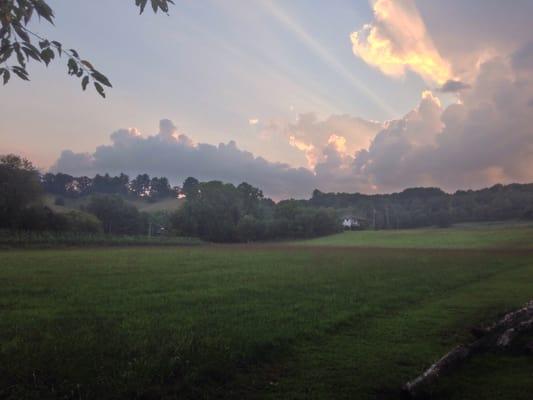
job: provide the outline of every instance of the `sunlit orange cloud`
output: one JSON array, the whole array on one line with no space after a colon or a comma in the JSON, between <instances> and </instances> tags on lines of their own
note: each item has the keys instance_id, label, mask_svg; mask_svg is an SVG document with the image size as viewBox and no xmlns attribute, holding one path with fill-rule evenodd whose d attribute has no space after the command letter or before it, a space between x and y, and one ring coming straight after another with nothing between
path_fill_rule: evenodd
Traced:
<instances>
[{"instance_id":1,"label":"sunlit orange cloud","mask_svg":"<svg viewBox=\"0 0 533 400\"><path fill-rule=\"evenodd\" d=\"M451 67L449 63L441 57L426 29L425 25L413 0L373 0L374 21L351 35L354 53L367 63L378 68L387 75L399 77L404 75L407 68L419 74L424 79L429 82L441 84L452 78Z\"/></svg>"},{"instance_id":2,"label":"sunlit orange cloud","mask_svg":"<svg viewBox=\"0 0 533 400\"><path fill-rule=\"evenodd\" d=\"M318 162L318 157L316 149L312 144L308 144L303 141L298 139L292 134L289 138L289 144L294 147L301 151L305 152L306 159L308 164L311 169L315 169L314 168Z\"/></svg>"},{"instance_id":3,"label":"sunlit orange cloud","mask_svg":"<svg viewBox=\"0 0 533 400\"><path fill-rule=\"evenodd\" d=\"M333 134L329 137L328 142L328 144L333 145L338 152L344 154L347 152L346 143L347 142L345 137L334 134Z\"/></svg>"}]
</instances>

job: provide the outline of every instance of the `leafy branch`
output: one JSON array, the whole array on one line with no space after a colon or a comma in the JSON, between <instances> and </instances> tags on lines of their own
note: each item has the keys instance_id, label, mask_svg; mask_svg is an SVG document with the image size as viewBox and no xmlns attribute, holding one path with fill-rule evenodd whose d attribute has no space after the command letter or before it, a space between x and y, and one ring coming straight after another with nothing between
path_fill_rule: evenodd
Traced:
<instances>
[{"instance_id":1,"label":"leafy branch","mask_svg":"<svg viewBox=\"0 0 533 400\"><path fill-rule=\"evenodd\" d=\"M71 76L79 78L84 91L91 82L99 95L105 98L105 87L111 88L112 86L108 78L96 69L91 62L80 57L79 53L73 49L65 49L61 42L45 38L27 28L35 15L53 25L55 16L51 7L43 0L0 0L0 76L5 86L14 75L25 81L30 81L27 64L31 61L43 63L47 66L54 60L60 58L65 54L67 61L67 73ZM156 13L160 10L166 14L169 9L169 4L174 4L173 0L150 0L153 11ZM142 15L148 4L149 0L134 0Z\"/></svg>"}]
</instances>

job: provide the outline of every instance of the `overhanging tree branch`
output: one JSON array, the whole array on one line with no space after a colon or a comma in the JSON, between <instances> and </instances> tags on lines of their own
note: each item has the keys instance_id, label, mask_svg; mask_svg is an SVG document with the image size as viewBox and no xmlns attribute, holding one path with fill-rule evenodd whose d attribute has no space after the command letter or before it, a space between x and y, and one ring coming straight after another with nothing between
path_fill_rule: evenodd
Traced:
<instances>
[{"instance_id":1,"label":"overhanging tree branch","mask_svg":"<svg viewBox=\"0 0 533 400\"><path fill-rule=\"evenodd\" d=\"M30 60L43 63L47 66L54 60L64 54L68 56L67 66L69 75L79 78L84 91L91 82L100 96L105 97L105 87L112 87L108 78L103 74L93 67L92 63L80 57L79 53L73 49L64 49L62 43L54 40L50 40L28 29L28 25L35 15L53 25L55 16L51 7L43 0L0 0L0 76L5 86L13 75L25 81L31 80L26 67ZM173 0L134 0L142 15L149 2L154 12L161 11L168 14L169 4L174 4Z\"/></svg>"}]
</instances>

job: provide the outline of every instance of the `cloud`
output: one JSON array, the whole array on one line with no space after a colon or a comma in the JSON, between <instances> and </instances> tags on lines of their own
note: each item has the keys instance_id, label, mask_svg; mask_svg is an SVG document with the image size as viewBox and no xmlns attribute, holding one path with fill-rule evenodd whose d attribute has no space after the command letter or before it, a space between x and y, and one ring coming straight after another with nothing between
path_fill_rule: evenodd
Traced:
<instances>
[{"instance_id":1,"label":"cloud","mask_svg":"<svg viewBox=\"0 0 533 400\"><path fill-rule=\"evenodd\" d=\"M318 116L314 113L299 114L298 120L294 123L289 123L285 128L285 132L289 139L289 143L300 150L305 152L309 167L312 169L325 158L324 151L333 142L340 153L353 155L358 150L368 147L372 139L383 126L380 122L366 120L348 115L333 115L323 120L319 120Z\"/></svg>"},{"instance_id":2,"label":"cloud","mask_svg":"<svg viewBox=\"0 0 533 400\"><path fill-rule=\"evenodd\" d=\"M448 80L440 87L436 89L438 91L442 93L454 93L462 91L470 88L471 86L468 84L458 80Z\"/></svg>"},{"instance_id":3,"label":"cloud","mask_svg":"<svg viewBox=\"0 0 533 400\"><path fill-rule=\"evenodd\" d=\"M235 183L246 181L263 189L266 194L277 199L289 197L307 197L315 187L323 191L368 192L389 192L415 186L439 186L447 190L489 186L495 183L526 182L533 180L533 122L531 117L533 93L533 45L526 44L508 57L495 57L482 63L468 90L458 91L458 102L445 107L430 91L423 92L418 106L399 119L385 122L370 121L348 115L333 115L322 120L314 113L301 114L295 123L274 121L263 125L269 135L280 134L287 144L304 153L308 161L308 168L294 168L287 164L271 162L241 149L232 141L215 145L194 142L190 137L182 133L168 120L161 121L159 133L146 137L134 128L118 130L110 136L111 144L100 146L92 154L63 151L53 170L79 175L109 172L113 174L125 172L131 175L146 172L152 175L165 176L178 183L188 176L194 176L202 180L218 179Z\"/></svg>"},{"instance_id":4,"label":"cloud","mask_svg":"<svg viewBox=\"0 0 533 400\"><path fill-rule=\"evenodd\" d=\"M474 79L481 64L498 55L506 55L517 50L532 39L530 16L533 14L533 2L529 0L515 0L511 1L491 0L454 0L438 1L416 0L417 9L425 24L428 33L439 52L452 66L452 70L454 77L463 81L470 82Z\"/></svg>"},{"instance_id":5,"label":"cloud","mask_svg":"<svg viewBox=\"0 0 533 400\"><path fill-rule=\"evenodd\" d=\"M498 57L483 63L470 90L461 95L460 102L443 109L431 94L426 93L418 108L399 120L392 122L376 136L369 148L360 152L355 158L353 175L382 191L398 190L407 186L424 185L437 185L449 190L491 185L498 182L507 183L516 181L525 182L533 180L533 127L529 102L533 94L533 66L528 63L516 63L517 58L527 60L532 49L525 47L510 57Z\"/></svg>"},{"instance_id":6,"label":"cloud","mask_svg":"<svg viewBox=\"0 0 533 400\"><path fill-rule=\"evenodd\" d=\"M425 24L419 13L414 0L375 0L373 4L374 20L358 31L351 34L351 39L353 47L353 52L367 63L380 69L384 74L396 77L404 76L408 69L417 73L427 81L442 84L452 78L451 66L439 53L427 31Z\"/></svg>"},{"instance_id":7,"label":"cloud","mask_svg":"<svg viewBox=\"0 0 533 400\"><path fill-rule=\"evenodd\" d=\"M141 173L159 176L165 176L175 183L182 182L187 176L193 176L201 180L211 180L216 179L236 183L245 181L263 188L267 194L276 198L295 196L301 197L308 195L315 185L315 175L305 168L293 168L286 164L270 162L238 148L235 142L222 143L217 146L204 143L195 144L191 138L179 132L170 120L161 120L159 133L144 138L136 128L122 129L110 134L111 144L98 147L94 153L75 153L69 150L63 151L51 170L76 175L92 175L98 173L118 174L124 172L132 176Z\"/></svg>"}]
</instances>

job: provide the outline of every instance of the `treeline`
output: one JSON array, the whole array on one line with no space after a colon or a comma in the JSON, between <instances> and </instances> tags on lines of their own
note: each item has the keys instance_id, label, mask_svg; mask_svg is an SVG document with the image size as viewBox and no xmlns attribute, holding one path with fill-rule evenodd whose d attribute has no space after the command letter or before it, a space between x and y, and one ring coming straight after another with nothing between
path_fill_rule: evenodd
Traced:
<instances>
[{"instance_id":1,"label":"treeline","mask_svg":"<svg viewBox=\"0 0 533 400\"><path fill-rule=\"evenodd\" d=\"M97 174L93 179L86 176L76 177L61 173L47 173L42 176L42 181L43 189L48 193L61 197L72 198L76 198L94 194L114 194L139 198L155 202L164 198L174 197L179 194L179 187L172 187L166 177L151 177L147 174L140 174L135 178L130 180L129 176L122 173L118 176L102 175Z\"/></svg>"},{"instance_id":2,"label":"treeline","mask_svg":"<svg viewBox=\"0 0 533 400\"><path fill-rule=\"evenodd\" d=\"M533 219L533 184L514 184L504 185L498 184L489 188L478 190L458 191L450 195L438 188L410 188L399 193L368 195L357 193L324 193L315 189L309 203L316 207L331 207L337 209L343 214L350 214L360 219L366 227L378 229L415 228L417 227L436 226L444 227L454 223L510 220L515 219Z\"/></svg>"},{"instance_id":3,"label":"treeline","mask_svg":"<svg viewBox=\"0 0 533 400\"><path fill-rule=\"evenodd\" d=\"M242 242L290 238L303 238L319 236L333 233L341 229L335 210L328 208L317 208L304 201L288 200L282 201L276 204L270 199L264 197L261 190L243 182L237 186L217 181L199 182L193 178L189 178L184 182L183 190L186 200L184 204L177 212L172 215L172 226L178 234L197 237L214 242Z\"/></svg>"},{"instance_id":4,"label":"treeline","mask_svg":"<svg viewBox=\"0 0 533 400\"><path fill-rule=\"evenodd\" d=\"M116 235L155 235L196 237L213 242L243 242L290 238L307 238L336 232L340 229L339 218L332 208L314 207L307 201L288 200L276 203L264 196L261 190L246 183L237 186L217 181L201 182L191 177L185 180L182 188L171 187L166 178L151 178L145 173L130 181L127 175L122 174L118 176L98 175L92 178L49 173L41 176L29 161L13 155L0 157L0 229L15 231L98 232ZM128 200L141 199L152 201L179 197L184 198L184 203L179 209L152 213L141 212ZM55 212L42 200L45 193L55 196L55 205L65 205L65 200L83 200L78 209L65 212Z\"/></svg>"},{"instance_id":5,"label":"treeline","mask_svg":"<svg viewBox=\"0 0 533 400\"><path fill-rule=\"evenodd\" d=\"M123 198L116 194L106 195L99 194L91 196L88 202L78 210L71 210L61 213L55 212L44 203L43 198L47 185L30 161L14 155L0 156L0 229L15 231L37 231L128 234L134 235L144 233L149 225L151 216L139 212L135 207L126 203ZM55 193L65 194L59 190ZM65 185L67 186L72 182L68 181Z\"/></svg>"},{"instance_id":6,"label":"treeline","mask_svg":"<svg viewBox=\"0 0 533 400\"><path fill-rule=\"evenodd\" d=\"M341 226L341 218L349 216L355 218L362 229L392 229L437 226L445 227L453 223L521 219L533 219L533 184L496 185L488 189L460 191L450 195L437 188L414 188L391 194L366 195L357 193L324 193L315 189L310 200L286 200L276 203L263 195L262 191L244 182L237 186L217 181L201 182L191 177L185 180L182 188L171 186L167 178L142 174L131 180L124 173L117 176L97 175L93 178L73 176L61 173L40 175L29 161L14 155L0 156L0 229L15 231L87 232L120 235L142 235L189 236L217 242L242 242L291 238L308 238L337 232ZM148 213L139 211L135 205L139 200L155 202L167 198L184 198L180 209ZM44 194L55 196L55 205L65 205L65 201L78 202L78 209L64 207L62 212L56 212L43 201Z\"/></svg>"}]
</instances>

